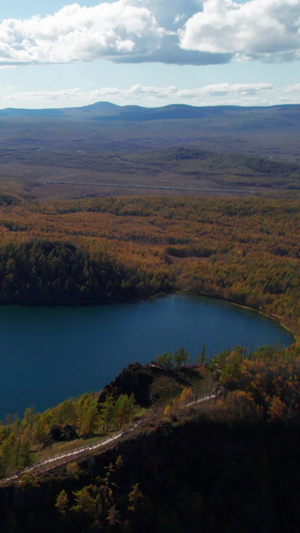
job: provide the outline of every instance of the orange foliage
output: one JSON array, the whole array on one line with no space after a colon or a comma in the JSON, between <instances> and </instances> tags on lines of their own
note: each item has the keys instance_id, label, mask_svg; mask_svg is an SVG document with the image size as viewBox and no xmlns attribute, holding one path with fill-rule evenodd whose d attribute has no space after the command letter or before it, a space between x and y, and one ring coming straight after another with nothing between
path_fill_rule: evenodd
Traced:
<instances>
[{"instance_id":1,"label":"orange foliage","mask_svg":"<svg viewBox=\"0 0 300 533\"><path fill-rule=\"evenodd\" d=\"M89 253L91 258L97 261L104 253L117 258L118 263L142 272L154 281L153 276L157 276L157 290L162 290L161 280L176 280L176 286L180 289L187 289L197 293L220 297L261 310L279 318L296 332L300 332L300 302L299 298L300 280L299 260L300 256L300 200L265 199L167 198L118 197L114 198L71 200L40 204L25 201L0 207L0 236L3 245L12 242L23 242L32 239L44 239L70 243Z\"/></svg>"}]
</instances>

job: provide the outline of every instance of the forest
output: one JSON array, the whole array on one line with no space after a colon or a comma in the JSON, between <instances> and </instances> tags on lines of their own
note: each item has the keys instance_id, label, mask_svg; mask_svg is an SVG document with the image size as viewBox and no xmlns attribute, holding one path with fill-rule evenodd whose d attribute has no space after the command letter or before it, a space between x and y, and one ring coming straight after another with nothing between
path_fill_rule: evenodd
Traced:
<instances>
[{"instance_id":1,"label":"forest","mask_svg":"<svg viewBox=\"0 0 300 533\"><path fill-rule=\"evenodd\" d=\"M96 261L90 259L89 253L79 250L73 245L62 242L57 242L39 240L16 244L11 244L0 249L0 278L2 282L0 288L0 303L12 303L28 305L37 304L66 304L111 303L151 295L155 291L151 284L151 280L146 280L142 273L119 264L109 256L103 255ZM167 289L169 285L165 284L162 288Z\"/></svg>"},{"instance_id":2,"label":"forest","mask_svg":"<svg viewBox=\"0 0 300 533\"><path fill-rule=\"evenodd\" d=\"M220 298L256 309L279 321L294 332L296 343L284 351L279 345L262 347L253 354L238 346L207 361L205 346L199 348L199 357L193 362L182 346L176 353L157 354L155 368L132 365L102 391L67 399L61 404L40 413L29 406L23 417L9 415L0 425L0 476L4 479L25 468L60 453L100 441L129 426L133 430L102 453L89 455L40 475L26 474L19 480L0 487L1 526L4 532L64 531L175 532L282 532L290 520L292 532L299 519L299 460L300 300L300 201L292 198L264 198L98 197L40 202L15 191L0 196L0 304L107 304L157 296L161 293L178 290ZM216 398L198 404L199 398L216 393Z\"/></svg>"},{"instance_id":3,"label":"forest","mask_svg":"<svg viewBox=\"0 0 300 533\"><path fill-rule=\"evenodd\" d=\"M0 215L0 278L2 303L103 303L148 297L171 290L183 290L224 299L259 310L280 321L298 336L300 329L300 304L299 297L300 275L299 263L300 253L300 200L285 199L247 198L121 197L97 198L36 203L19 196L2 193Z\"/></svg>"}]
</instances>

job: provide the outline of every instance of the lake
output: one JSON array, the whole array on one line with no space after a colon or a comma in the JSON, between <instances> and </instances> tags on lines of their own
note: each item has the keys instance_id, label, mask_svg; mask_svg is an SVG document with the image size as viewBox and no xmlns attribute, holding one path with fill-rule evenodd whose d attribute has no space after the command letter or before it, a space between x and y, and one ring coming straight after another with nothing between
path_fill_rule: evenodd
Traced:
<instances>
[{"instance_id":1,"label":"lake","mask_svg":"<svg viewBox=\"0 0 300 533\"><path fill-rule=\"evenodd\" d=\"M196 357L206 342L208 355L216 354L225 348L241 345L252 348L267 344L275 344L280 340L282 346L289 346L294 340L293 336L277 323L251 311L220 300L177 294L131 303L102 306L44 307L0 306L0 351L1 363L0 386L0 419L8 413L23 415L25 408L34 405L39 412L54 406L69 397L76 397L80 394L100 389L114 378L127 364L137 361L147 363L166 351L176 351L182 346L189 351L191 358Z\"/></svg>"}]
</instances>

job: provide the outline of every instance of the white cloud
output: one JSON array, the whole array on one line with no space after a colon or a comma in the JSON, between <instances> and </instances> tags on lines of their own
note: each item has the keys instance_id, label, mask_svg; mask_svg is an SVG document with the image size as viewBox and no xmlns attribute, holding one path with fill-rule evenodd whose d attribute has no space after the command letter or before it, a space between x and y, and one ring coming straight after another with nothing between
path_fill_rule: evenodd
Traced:
<instances>
[{"instance_id":1,"label":"white cloud","mask_svg":"<svg viewBox=\"0 0 300 533\"><path fill-rule=\"evenodd\" d=\"M299 97L300 91L300 83L299 83L285 87L284 92L289 93L296 93Z\"/></svg>"},{"instance_id":2,"label":"white cloud","mask_svg":"<svg viewBox=\"0 0 300 533\"><path fill-rule=\"evenodd\" d=\"M263 83L236 84L221 83L217 84L208 85L202 88L190 91L190 97L213 96L236 95L247 96L252 95L256 95L260 94L264 92L268 92L273 90L273 86L271 84ZM183 94L185 90L181 90L180 93Z\"/></svg>"},{"instance_id":3,"label":"white cloud","mask_svg":"<svg viewBox=\"0 0 300 533\"><path fill-rule=\"evenodd\" d=\"M161 28L152 13L147 8L127 5L125 0L120 0L111 4L107 3L102 3L94 7L81 7L78 3L66 6L53 15L49 15L44 18L37 16L25 20L5 19L0 26L0 64L53 63L63 63L96 59L102 56L114 56L135 54L146 55L153 53L159 46L165 30Z\"/></svg>"},{"instance_id":4,"label":"white cloud","mask_svg":"<svg viewBox=\"0 0 300 533\"><path fill-rule=\"evenodd\" d=\"M82 99L87 97L88 93L83 92L78 88L73 88L71 89L63 89L56 91L35 91L19 92L8 95L4 97L7 100L19 100L37 102L59 102L74 101Z\"/></svg>"},{"instance_id":5,"label":"white cloud","mask_svg":"<svg viewBox=\"0 0 300 533\"><path fill-rule=\"evenodd\" d=\"M79 102L86 104L92 103L103 100L124 101L152 100L162 101L162 100L178 102L188 101L192 104L199 105L206 104L209 99L213 97L217 100L221 98L234 98L234 102L241 101L245 98L260 98L265 94L270 93L275 89L272 85L264 83L250 84L230 84L224 83L204 86L194 89L180 89L175 86L164 87L144 86L138 84L134 85L128 89L119 89L114 87L110 87L85 91L78 88L68 89L64 89L57 91L35 91L14 93L6 96L6 100L19 100L38 103L51 102L57 104L74 105Z\"/></svg>"},{"instance_id":6,"label":"white cloud","mask_svg":"<svg viewBox=\"0 0 300 533\"><path fill-rule=\"evenodd\" d=\"M0 26L0 66L55 63L68 63L78 61L92 61L102 57L116 62L153 62L201 65L208 64L225 63L234 58L245 60L261 59L268 61L287 61L300 58L300 0L249 0L242 3L236 0L116 0L109 2L102 2L92 7L82 6L77 3L67 5L55 13L44 17L36 16L24 20L12 19L3 20Z\"/></svg>"},{"instance_id":7,"label":"white cloud","mask_svg":"<svg viewBox=\"0 0 300 533\"><path fill-rule=\"evenodd\" d=\"M240 59L260 59L270 61L282 61L300 58L300 0L253 0L240 4L232 0L204 0L203 11L194 14L187 22L185 26L180 32L182 48L189 50L212 53L224 53L231 54Z\"/></svg>"}]
</instances>

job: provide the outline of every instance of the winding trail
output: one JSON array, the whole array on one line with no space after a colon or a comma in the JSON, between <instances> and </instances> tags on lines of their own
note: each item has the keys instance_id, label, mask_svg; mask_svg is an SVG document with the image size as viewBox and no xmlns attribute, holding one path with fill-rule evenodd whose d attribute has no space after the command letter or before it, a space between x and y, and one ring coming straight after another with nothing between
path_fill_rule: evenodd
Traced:
<instances>
[{"instance_id":1,"label":"winding trail","mask_svg":"<svg viewBox=\"0 0 300 533\"><path fill-rule=\"evenodd\" d=\"M10 476L0 480L0 487L7 485L20 480L24 475L29 473L35 475L47 472L53 470L59 466L78 459L90 452L94 452L111 444L118 440L123 436L135 430L142 421L139 421L129 426L124 430L118 432L111 436L106 438L100 442L93 445L87 445L73 451L56 455L48 459L45 459L16 473Z\"/></svg>"},{"instance_id":2,"label":"winding trail","mask_svg":"<svg viewBox=\"0 0 300 533\"><path fill-rule=\"evenodd\" d=\"M109 437L108 437L93 445L87 445L72 451L59 454L47 459L38 462L31 466L29 466L14 474L1 480L0 481L0 487L4 487L13 483L20 482L23 476L27 474L37 475L45 473L53 470L60 466L79 459L88 454L109 447L122 437L126 436L132 432L145 421L149 417L145 417L122 430ZM219 396L221 391L202 397L195 401L195 400L187 403L180 408L190 407L201 403L215 399Z\"/></svg>"}]
</instances>

